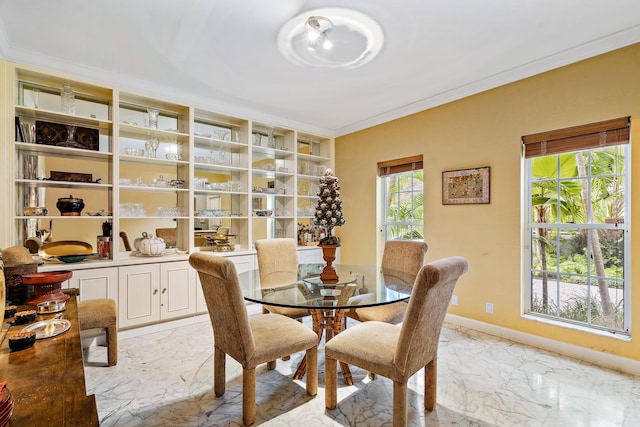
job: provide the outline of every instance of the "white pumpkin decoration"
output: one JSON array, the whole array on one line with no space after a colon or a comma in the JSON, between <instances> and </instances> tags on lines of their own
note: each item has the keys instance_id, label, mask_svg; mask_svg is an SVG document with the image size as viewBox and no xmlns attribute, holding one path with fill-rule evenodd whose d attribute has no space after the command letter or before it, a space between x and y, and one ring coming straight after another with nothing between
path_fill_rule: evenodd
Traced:
<instances>
[{"instance_id":1,"label":"white pumpkin decoration","mask_svg":"<svg viewBox=\"0 0 640 427\"><path fill-rule=\"evenodd\" d=\"M143 232L142 238L136 239L134 243L134 247L141 253L145 255L161 255L166 248L166 244L164 239L151 235L145 232Z\"/></svg>"}]
</instances>

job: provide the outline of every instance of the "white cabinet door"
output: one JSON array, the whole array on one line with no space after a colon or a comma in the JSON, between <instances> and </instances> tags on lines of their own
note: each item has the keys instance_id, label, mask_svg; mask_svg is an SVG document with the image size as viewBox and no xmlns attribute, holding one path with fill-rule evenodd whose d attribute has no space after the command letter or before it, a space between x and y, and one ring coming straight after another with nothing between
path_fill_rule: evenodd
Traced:
<instances>
[{"instance_id":1,"label":"white cabinet door","mask_svg":"<svg viewBox=\"0 0 640 427\"><path fill-rule=\"evenodd\" d=\"M323 263L321 248L317 247L307 247L303 248L298 248L298 261L300 264L304 264Z\"/></svg>"},{"instance_id":2,"label":"white cabinet door","mask_svg":"<svg viewBox=\"0 0 640 427\"><path fill-rule=\"evenodd\" d=\"M234 256L228 257L235 265L238 274L257 268L256 265L257 264L255 255L243 255L239 256Z\"/></svg>"},{"instance_id":3,"label":"white cabinet door","mask_svg":"<svg viewBox=\"0 0 640 427\"><path fill-rule=\"evenodd\" d=\"M322 248L318 246L313 247L308 247L298 248L298 260L300 264L305 264L324 263L322 252ZM333 264L338 264L340 261L340 247L338 247L336 251L336 258L333 262Z\"/></svg>"},{"instance_id":4,"label":"white cabinet door","mask_svg":"<svg viewBox=\"0 0 640 427\"><path fill-rule=\"evenodd\" d=\"M79 300L83 300L109 298L118 301L118 269L115 267L103 268L83 270L74 270L72 276L68 281L68 286L72 288L78 288L80 292L79 296Z\"/></svg>"},{"instance_id":5,"label":"white cabinet door","mask_svg":"<svg viewBox=\"0 0 640 427\"><path fill-rule=\"evenodd\" d=\"M159 264L143 264L141 265L119 267L118 282L118 322L120 328L133 326L160 321L160 269Z\"/></svg>"},{"instance_id":6,"label":"white cabinet door","mask_svg":"<svg viewBox=\"0 0 640 427\"><path fill-rule=\"evenodd\" d=\"M241 255L239 256L229 256L228 259L235 263L236 269L238 274L257 268L257 263L255 255ZM203 294L200 280L196 271L195 277L196 275L196 313L206 313L207 309L206 302Z\"/></svg>"},{"instance_id":7,"label":"white cabinet door","mask_svg":"<svg viewBox=\"0 0 640 427\"><path fill-rule=\"evenodd\" d=\"M160 317L164 320L183 316L195 313L196 309L196 272L190 266L187 260L182 262L173 262L160 264L161 281L161 298Z\"/></svg>"}]
</instances>

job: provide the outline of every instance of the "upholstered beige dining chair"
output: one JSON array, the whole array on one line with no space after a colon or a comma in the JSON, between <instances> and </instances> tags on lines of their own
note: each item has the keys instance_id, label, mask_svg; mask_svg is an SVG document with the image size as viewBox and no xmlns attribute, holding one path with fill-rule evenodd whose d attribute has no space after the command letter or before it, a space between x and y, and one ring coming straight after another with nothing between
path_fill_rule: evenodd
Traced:
<instances>
[{"instance_id":1,"label":"upholstered beige dining chair","mask_svg":"<svg viewBox=\"0 0 640 427\"><path fill-rule=\"evenodd\" d=\"M385 243L381 265L382 269L388 269L397 270L415 276L423 265L428 246L424 241L410 240L390 240ZM402 322L404 318L407 306L405 301L396 303L373 307L354 308L346 311L346 316L361 322L372 321L378 321L395 324Z\"/></svg>"},{"instance_id":2,"label":"upholstered beige dining chair","mask_svg":"<svg viewBox=\"0 0 640 427\"><path fill-rule=\"evenodd\" d=\"M222 396L225 391L225 360L227 354L241 364L243 369L242 402L243 421L246 426L255 422L256 410L256 366L287 355L305 350L307 360L306 387L307 395L316 396L318 383L317 350L317 337L315 333L297 321L278 314L263 314L249 318L246 309L235 266L232 261L226 258L203 252L197 252L190 255L189 262L199 275L213 329L214 341L214 391L216 396Z\"/></svg>"},{"instance_id":3,"label":"upholstered beige dining chair","mask_svg":"<svg viewBox=\"0 0 640 427\"><path fill-rule=\"evenodd\" d=\"M424 408L432 411L436 404L436 385L437 375L436 366L439 338L442 326L453 291L458 279L468 268L467 260L461 257L451 257L432 262L422 267L416 278L404 321L401 326L375 321L365 322L350 328L336 336L325 344L325 365L326 407L331 410L337 406L337 361L357 366L393 380L393 427L407 426L407 383L410 377L424 367L425 375Z\"/></svg>"},{"instance_id":4,"label":"upholstered beige dining chair","mask_svg":"<svg viewBox=\"0 0 640 427\"><path fill-rule=\"evenodd\" d=\"M260 276L261 284L267 287L277 287L277 282L278 278L288 276L297 277L298 265L297 244L295 240L290 238L276 238L272 239L263 239L255 241L255 247L257 252L258 266ZM284 315L296 319L301 318L310 314L309 310L305 309L263 305L263 311ZM286 283L287 286L292 283Z\"/></svg>"}]
</instances>

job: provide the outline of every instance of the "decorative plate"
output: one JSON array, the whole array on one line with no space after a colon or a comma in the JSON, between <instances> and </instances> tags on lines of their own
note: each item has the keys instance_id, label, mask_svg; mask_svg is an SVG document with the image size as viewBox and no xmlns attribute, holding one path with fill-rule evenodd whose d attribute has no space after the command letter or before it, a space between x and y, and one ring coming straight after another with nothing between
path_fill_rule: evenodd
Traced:
<instances>
[{"instance_id":1,"label":"decorative plate","mask_svg":"<svg viewBox=\"0 0 640 427\"><path fill-rule=\"evenodd\" d=\"M67 331L71 326L71 321L64 319L53 319L36 322L22 329L22 332L34 331L36 334L36 339L44 339L53 337L61 334Z\"/></svg>"},{"instance_id":2,"label":"decorative plate","mask_svg":"<svg viewBox=\"0 0 640 427\"><path fill-rule=\"evenodd\" d=\"M87 256L93 254L93 247L88 243L80 241L59 241L55 242L45 243L40 250L41 254L47 257L76 256L83 255Z\"/></svg>"}]
</instances>

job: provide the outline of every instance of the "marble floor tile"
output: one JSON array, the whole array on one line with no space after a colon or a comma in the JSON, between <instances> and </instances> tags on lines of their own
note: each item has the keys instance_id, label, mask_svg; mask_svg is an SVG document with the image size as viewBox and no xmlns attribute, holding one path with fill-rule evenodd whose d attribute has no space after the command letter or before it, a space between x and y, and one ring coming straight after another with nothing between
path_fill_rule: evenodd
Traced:
<instances>
[{"instance_id":1,"label":"marble floor tile","mask_svg":"<svg viewBox=\"0 0 640 427\"><path fill-rule=\"evenodd\" d=\"M432 413L423 409L424 372L420 371L409 381L408 418L410 426L640 426L640 378L619 373L453 325L445 325L440 340L438 366L438 405ZM106 347L91 347L85 351L85 368L88 393L96 395L101 426L241 426L241 367L228 357L226 393L217 399L213 392L212 328L207 321L195 324L161 332L120 340L118 365L105 368ZM393 384L383 376L369 381L366 372L353 367L354 386L347 386L338 379L338 407L330 412L324 408L324 355L320 347L319 388L316 398L306 396L304 380L295 382L291 377L303 353L294 354L289 361L279 360L275 370L269 371L263 366L257 370L257 415L255 425L289 426L391 426Z\"/></svg>"}]
</instances>

